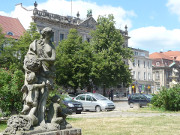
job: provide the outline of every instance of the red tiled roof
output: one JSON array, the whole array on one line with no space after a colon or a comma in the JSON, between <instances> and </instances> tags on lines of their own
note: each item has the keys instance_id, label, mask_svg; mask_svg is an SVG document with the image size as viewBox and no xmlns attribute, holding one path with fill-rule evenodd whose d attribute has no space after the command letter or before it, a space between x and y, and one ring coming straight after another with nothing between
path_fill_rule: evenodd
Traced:
<instances>
[{"instance_id":1,"label":"red tiled roof","mask_svg":"<svg viewBox=\"0 0 180 135\"><path fill-rule=\"evenodd\" d=\"M165 59L172 60L174 59L168 56L163 53L160 53L156 52L154 53L153 53L149 55L150 59Z\"/></svg>"},{"instance_id":2,"label":"red tiled roof","mask_svg":"<svg viewBox=\"0 0 180 135\"><path fill-rule=\"evenodd\" d=\"M163 52L164 54L170 57L175 57L180 56L180 51L169 51L167 52Z\"/></svg>"},{"instance_id":3,"label":"red tiled roof","mask_svg":"<svg viewBox=\"0 0 180 135\"><path fill-rule=\"evenodd\" d=\"M20 37L21 36L22 36L25 31L24 27L22 25L18 19L9 17L3 16L0 15L0 27L2 27L3 31L3 32L5 35L5 37L11 37L15 39L19 39ZM13 34L13 36L11 36L7 35L8 32L12 32Z\"/></svg>"}]
</instances>

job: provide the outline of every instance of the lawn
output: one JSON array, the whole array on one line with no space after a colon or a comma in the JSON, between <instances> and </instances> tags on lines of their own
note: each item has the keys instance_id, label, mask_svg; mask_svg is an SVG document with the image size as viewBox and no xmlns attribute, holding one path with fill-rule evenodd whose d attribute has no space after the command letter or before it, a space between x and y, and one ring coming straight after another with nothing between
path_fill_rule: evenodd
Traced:
<instances>
[{"instance_id":1,"label":"lawn","mask_svg":"<svg viewBox=\"0 0 180 135\"><path fill-rule=\"evenodd\" d=\"M180 117L176 116L170 116L172 117L166 116L156 116L152 117L126 117L106 118L68 118L67 121L74 127L83 129L82 130L82 135L179 135L180 131ZM1 132L6 128L6 124L2 123L0 123L0 132Z\"/></svg>"},{"instance_id":2,"label":"lawn","mask_svg":"<svg viewBox=\"0 0 180 135\"><path fill-rule=\"evenodd\" d=\"M4 122L0 121L0 132L3 132L7 126L6 122Z\"/></svg>"},{"instance_id":3,"label":"lawn","mask_svg":"<svg viewBox=\"0 0 180 135\"><path fill-rule=\"evenodd\" d=\"M81 128L82 130L82 135L179 135L180 131L180 117L157 116L156 116L154 117L126 117L106 118L70 118L69 117L68 122L72 124L73 127Z\"/></svg>"}]
</instances>

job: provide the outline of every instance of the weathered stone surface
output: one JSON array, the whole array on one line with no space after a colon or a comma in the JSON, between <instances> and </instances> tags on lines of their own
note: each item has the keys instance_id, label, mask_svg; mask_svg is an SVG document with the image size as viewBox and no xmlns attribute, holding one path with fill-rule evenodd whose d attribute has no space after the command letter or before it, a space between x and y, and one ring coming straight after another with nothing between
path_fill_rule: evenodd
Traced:
<instances>
[{"instance_id":1,"label":"weathered stone surface","mask_svg":"<svg viewBox=\"0 0 180 135\"><path fill-rule=\"evenodd\" d=\"M59 130L53 131L44 130L40 131L20 131L22 132L19 131L15 134L20 135L81 135L81 129L72 128L70 129ZM9 134L2 134L5 135L11 135Z\"/></svg>"},{"instance_id":2,"label":"weathered stone surface","mask_svg":"<svg viewBox=\"0 0 180 135\"><path fill-rule=\"evenodd\" d=\"M51 106L49 110L46 109L46 103L50 90L53 90L53 81L55 77L54 71L55 71L54 65L56 53L55 55L55 48L50 39L52 38L53 32L51 28L47 27L41 31L41 39L35 40L30 44L29 49L25 57L23 69L25 70L25 79L24 84L21 90L23 93L23 99L24 105L20 115L12 115L8 121L8 126L4 131L3 135L81 135L81 129L73 129L71 125L66 120L68 113L63 110L59 103L60 98L56 96L53 97ZM46 112L48 112L46 116Z\"/></svg>"}]
</instances>

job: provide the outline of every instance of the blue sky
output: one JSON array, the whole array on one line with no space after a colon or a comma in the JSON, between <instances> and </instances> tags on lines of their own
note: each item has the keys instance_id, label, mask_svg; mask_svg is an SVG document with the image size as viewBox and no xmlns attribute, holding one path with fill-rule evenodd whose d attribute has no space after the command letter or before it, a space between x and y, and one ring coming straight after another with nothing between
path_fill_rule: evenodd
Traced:
<instances>
[{"instance_id":1,"label":"blue sky","mask_svg":"<svg viewBox=\"0 0 180 135\"><path fill-rule=\"evenodd\" d=\"M132 47L146 50L150 52L150 53L155 52L172 50L175 51L175 50L180 51L180 36L179 38L180 32L180 0L72 0L73 4L73 16L75 16L78 10L80 13L80 17L84 19L86 17L86 13L88 9L92 9L94 19L97 19L98 15L114 14L117 28L124 29L124 26L127 24L129 28L129 36L131 37L129 41L129 46ZM71 0L36 0L38 4L38 9L45 9L52 13L64 15L71 15ZM17 14L21 15L21 13L16 13L15 5L21 2L23 6L28 9L32 9L33 7L34 0L7 0L5 1L1 1L0 8L0 15L6 15L18 18Z\"/></svg>"}]
</instances>

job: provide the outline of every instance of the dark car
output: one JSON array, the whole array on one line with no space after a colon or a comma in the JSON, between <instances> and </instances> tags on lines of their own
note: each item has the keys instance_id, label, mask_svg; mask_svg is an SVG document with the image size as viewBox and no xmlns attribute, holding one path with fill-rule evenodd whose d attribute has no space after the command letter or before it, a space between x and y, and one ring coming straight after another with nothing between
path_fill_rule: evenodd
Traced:
<instances>
[{"instance_id":1,"label":"dark car","mask_svg":"<svg viewBox=\"0 0 180 135\"><path fill-rule=\"evenodd\" d=\"M129 103L130 107L133 107L134 103L140 104L139 105L140 107L145 106L149 103L150 103L150 98L147 98L147 96L143 94L137 93L135 94L133 94L129 95L128 101L128 105Z\"/></svg>"},{"instance_id":2,"label":"dark car","mask_svg":"<svg viewBox=\"0 0 180 135\"><path fill-rule=\"evenodd\" d=\"M77 114L82 114L80 113L84 110L83 109L82 103L78 102L79 101L74 101L73 99L68 96L66 96L63 100L63 104L67 106L68 109L69 107L69 110L76 113Z\"/></svg>"}]
</instances>

